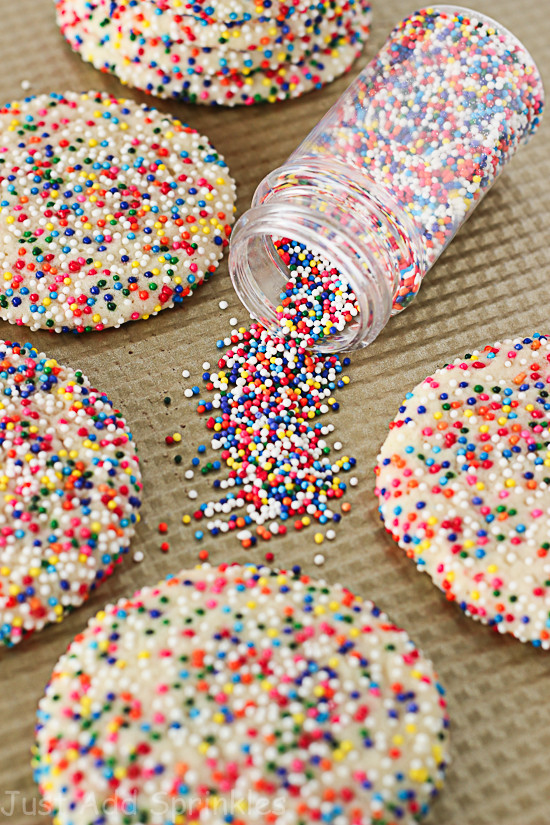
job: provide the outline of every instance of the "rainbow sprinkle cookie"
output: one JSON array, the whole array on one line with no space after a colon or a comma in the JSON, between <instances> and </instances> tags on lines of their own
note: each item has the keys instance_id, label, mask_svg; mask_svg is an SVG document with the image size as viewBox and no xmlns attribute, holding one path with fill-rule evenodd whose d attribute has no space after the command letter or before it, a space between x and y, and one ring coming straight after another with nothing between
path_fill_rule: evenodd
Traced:
<instances>
[{"instance_id":1,"label":"rainbow sprinkle cookie","mask_svg":"<svg viewBox=\"0 0 550 825\"><path fill-rule=\"evenodd\" d=\"M81 94L69 92L35 97L0 107L0 246L3 255L0 272L0 317L13 323L60 332L101 330L152 315L180 303L217 269L234 219L235 186L225 163L206 138L171 117L131 101L96 92Z\"/></svg>"},{"instance_id":2,"label":"rainbow sprinkle cookie","mask_svg":"<svg viewBox=\"0 0 550 825\"><path fill-rule=\"evenodd\" d=\"M59 660L39 707L34 758L35 777L57 825L120 825L131 822L170 825L181 823L216 823L286 825L314 822L344 822L357 825L408 825L421 819L443 779L448 747L446 703L430 662L421 655L411 640L370 602L360 600L343 587L308 578L297 568L287 572L258 567L224 566L188 569L99 612Z\"/></svg>"},{"instance_id":3,"label":"rainbow sprinkle cookie","mask_svg":"<svg viewBox=\"0 0 550 825\"><path fill-rule=\"evenodd\" d=\"M376 493L380 502L380 513L387 529L422 571L426 571L451 601L456 601L468 616L544 649L550 649L550 438L547 431L550 420L550 338L535 333L532 337L511 339L475 351L434 372L405 397L378 458Z\"/></svg>"},{"instance_id":4,"label":"rainbow sprinkle cookie","mask_svg":"<svg viewBox=\"0 0 550 825\"><path fill-rule=\"evenodd\" d=\"M348 70L362 50L370 29L370 3L365 0L347 0L343 3L326 0L320 3L304 0L284 3L279 0L218 0L191 2L183 0L56 0L57 22L71 47L99 70L116 74L123 83L160 97L173 97L194 103L231 106L288 99L324 85Z\"/></svg>"},{"instance_id":5,"label":"rainbow sprinkle cookie","mask_svg":"<svg viewBox=\"0 0 550 825\"><path fill-rule=\"evenodd\" d=\"M62 618L65 611L83 603L94 589L110 574L127 549L138 519L137 510L140 505L141 477L134 445L124 420L106 396L93 388L82 373L60 365L31 346L0 341L0 502L0 642L10 647L30 633Z\"/></svg>"}]
</instances>

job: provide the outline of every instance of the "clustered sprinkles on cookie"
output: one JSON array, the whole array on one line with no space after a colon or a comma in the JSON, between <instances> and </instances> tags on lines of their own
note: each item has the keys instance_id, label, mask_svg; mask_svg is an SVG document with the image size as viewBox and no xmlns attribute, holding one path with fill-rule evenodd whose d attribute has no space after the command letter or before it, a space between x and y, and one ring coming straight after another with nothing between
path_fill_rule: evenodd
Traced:
<instances>
[{"instance_id":1,"label":"clustered sprinkles on cookie","mask_svg":"<svg viewBox=\"0 0 550 825\"><path fill-rule=\"evenodd\" d=\"M384 524L419 569L427 572L451 601L456 601L467 615L544 649L550 649L550 338L536 333L532 337L508 339L470 354L437 371L406 396L378 458L376 491Z\"/></svg>"},{"instance_id":2,"label":"clustered sprinkles on cookie","mask_svg":"<svg viewBox=\"0 0 550 825\"><path fill-rule=\"evenodd\" d=\"M280 0L193 0L56 0L58 25L72 48L101 71L115 73L122 82L156 96L178 98L193 103L233 106L288 99L321 87L349 69L362 50L370 30L370 3L365 0L348 0L338 3L333 0L291 0L287 3Z\"/></svg>"},{"instance_id":3,"label":"clustered sprinkles on cookie","mask_svg":"<svg viewBox=\"0 0 550 825\"><path fill-rule=\"evenodd\" d=\"M82 373L60 365L29 345L0 341L0 538L0 644L11 646L33 631L62 618L65 610L82 604L103 579L110 575L128 547L138 519L141 491L141 477L132 437L121 415L104 394L94 389Z\"/></svg>"},{"instance_id":4,"label":"clustered sprinkles on cookie","mask_svg":"<svg viewBox=\"0 0 550 825\"><path fill-rule=\"evenodd\" d=\"M400 279L393 296L393 313L401 311L415 298L423 277L521 143L535 132L540 122L544 99L542 81L532 58L515 37L473 13L425 8L411 15L396 26L383 48L359 77L323 127L315 133L312 148L317 155L342 158L383 188L384 210L404 239L402 255ZM403 224L402 215L412 219L418 233ZM376 190L368 193L376 201ZM370 244L373 233L366 239Z\"/></svg>"},{"instance_id":5,"label":"clustered sprinkles on cookie","mask_svg":"<svg viewBox=\"0 0 550 825\"><path fill-rule=\"evenodd\" d=\"M57 823L76 825L120 824L137 821L160 825L221 821L242 825L255 821L284 825L316 821L368 825L409 825L422 819L443 780L448 748L448 719L444 694L431 665L405 634L370 602L362 600L341 586L310 578L297 568L285 572L252 566L205 566L184 571L103 609L76 638L58 662L39 707L33 765L40 790Z\"/></svg>"},{"instance_id":6,"label":"clustered sprinkles on cookie","mask_svg":"<svg viewBox=\"0 0 550 825\"><path fill-rule=\"evenodd\" d=\"M0 317L14 323L61 332L100 330L150 316L179 303L213 274L227 244L234 211L235 187L223 159L208 142L193 129L156 110L103 93L92 92L81 94L71 92L36 96L0 107L0 241L4 255L0 268Z\"/></svg>"}]
</instances>

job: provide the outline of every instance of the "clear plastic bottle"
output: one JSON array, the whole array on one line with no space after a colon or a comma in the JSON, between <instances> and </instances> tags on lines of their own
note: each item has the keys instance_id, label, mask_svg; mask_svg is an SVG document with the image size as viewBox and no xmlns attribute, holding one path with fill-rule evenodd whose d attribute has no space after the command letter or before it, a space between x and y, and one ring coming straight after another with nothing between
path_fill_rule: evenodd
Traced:
<instances>
[{"instance_id":1,"label":"clear plastic bottle","mask_svg":"<svg viewBox=\"0 0 550 825\"><path fill-rule=\"evenodd\" d=\"M439 5L416 12L394 28L385 45L284 164L269 174L258 186L250 209L238 221L232 235L229 262L232 281L241 300L254 317L271 330L279 329L276 314L280 291L289 276L274 247L274 239L286 237L302 243L337 267L354 291L361 312L343 331L324 340L319 348L332 351L364 347L376 337L392 315L404 309L416 295L423 278L520 145L537 130L543 106L543 89L539 71L527 50L510 32L482 14L455 6Z\"/></svg>"}]
</instances>

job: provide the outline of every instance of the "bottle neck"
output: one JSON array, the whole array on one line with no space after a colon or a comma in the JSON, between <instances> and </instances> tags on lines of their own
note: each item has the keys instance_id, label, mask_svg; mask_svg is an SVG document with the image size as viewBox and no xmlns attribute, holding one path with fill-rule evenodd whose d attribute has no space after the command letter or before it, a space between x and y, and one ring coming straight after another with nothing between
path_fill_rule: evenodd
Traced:
<instances>
[{"instance_id":1,"label":"bottle neck","mask_svg":"<svg viewBox=\"0 0 550 825\"><path fill-rule=\"evenodd\" d=\"M275 239L288 238L304 244L335 267L354 291L360 312L343 331L319 342L318 350L331 352L361 348L372 342L389 320L402 277L413 265L423 274L427 271L419 231L399 208L387 202L387 194L373 182L336 161L323 158L301 158L294 156L291 160L265 178L256 190L251 207L237 222L231 235L229 265L234 287L242 303L259 322L275 333L281 332L276 314L281 292L289 275L274 246Z\"/></svg>"}]
</instances>

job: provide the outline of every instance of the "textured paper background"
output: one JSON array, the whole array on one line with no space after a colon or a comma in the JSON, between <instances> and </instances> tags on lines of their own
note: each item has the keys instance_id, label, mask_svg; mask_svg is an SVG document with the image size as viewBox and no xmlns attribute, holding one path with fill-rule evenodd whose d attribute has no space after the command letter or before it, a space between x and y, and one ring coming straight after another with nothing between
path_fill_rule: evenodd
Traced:
<instances>
[{"instance_id":1,"label":"textured paper background","mask_svg":"<svg viewBox=\"0 0 550 825\"><path fill-rule=\"evenodd\" d=\"M404 392L445 360L502 337L548 330L550 258L550 116L534 140L523 149L427 279L413 306L391 322L375 344L352 357L350 388L341 394L335 437L358 459L359 486L349 492L354 511L340 526L335 542L323 546L328 558L322 573L330 580L339 579L384 607L434 661L448 693L452 723L452 763L445 789L427 821L432 825L550 825L550 682L550 655L495 634L466 618L440 594L391 541L378 522L372 471L378 449ZM0 812L0 821L28 825L50 821L32 810L37 801L29 766L35 708L54 663L73 636L103 604L197 561L197 548L190 529L182 526L180 516L190 508L184 474L197 444L208 442L204 425L182 392L189 383L200 383L202 361L217 361L215 341L227 333L231 315L248 320L231 288L225 261L212 281L180 309L117 330L77 337L25 332L0 321L0 337L28 340L60 361L84 370L123 410L135 434L143 465L145 492L141 524L132 548L144 550L146 560L138 566L130 558L86 605L64 621L11 651L0 652L0 807L9 812L9 791L20 791L12 818ZM158 101L159 108L170 111L208 135L227 160L238 185L238 213L247 208L255 185L273 167L279 165L347 86L350 76L299 100L270 106L215 110ZM56 27L51 0L0 0L0 101L21 98L21 81L30 80L33 92L103 89L146 100L85 64L67 47ZM550 90L550 0L477 0L478 9L497 18L523 40L538 62ZM374 0L373 38L352 74L376 51L395 22L413 9L415 0ZM269 545L279 565L299 563L314 573L312 532L291 534ZM233 536L203 541L214 562L263 558L265 546L247 555ZM185 460L177 468L163 437L179 429L184 435L179 451ZM162 555L156 526L161 519L169 523L170 554ZM199 502L208 496L208 483L198 478ZM222 313L217 303L224 298L230 309ZM162 404L165 394L174 400L169 409ZM190 382L180 376L185 367L191 371Z\"/></svg>"}]
</instances>

